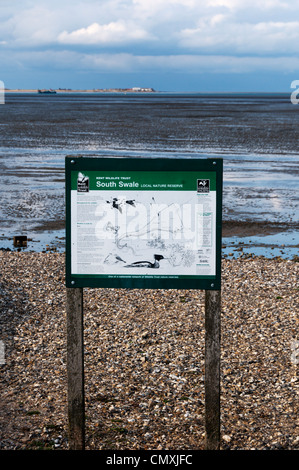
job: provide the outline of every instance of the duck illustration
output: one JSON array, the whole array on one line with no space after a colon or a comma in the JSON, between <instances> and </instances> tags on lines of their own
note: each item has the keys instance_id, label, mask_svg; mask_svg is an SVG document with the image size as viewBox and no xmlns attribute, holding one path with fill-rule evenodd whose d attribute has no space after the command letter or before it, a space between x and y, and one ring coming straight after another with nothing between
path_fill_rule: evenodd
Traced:
<instances>
[{"instance_id":1,"label":"duck illustration","mask_svg":"<svg viewBox=\"0 0 299 470\"><path fill-rule=\"evenodd\" d=\"M135 204L135 200L126 200L126 204L133 205L131 206L136 207Z\"/></svg>"},{"instance_id":2,"label":"duck illustration","mask_svg":"<svg viewBox=\"0 0 299 470\"><path fill-rule=\"evenodd\" d=\"M138 267L155 268L155 269L160 267L160 265L159 261L163 259L165 259L163 255L159 255L155 254L154 257L154 262L146 261L140 261L134 262L130 264L125 266L126 267Z\"/></svg>"}]
</instances>

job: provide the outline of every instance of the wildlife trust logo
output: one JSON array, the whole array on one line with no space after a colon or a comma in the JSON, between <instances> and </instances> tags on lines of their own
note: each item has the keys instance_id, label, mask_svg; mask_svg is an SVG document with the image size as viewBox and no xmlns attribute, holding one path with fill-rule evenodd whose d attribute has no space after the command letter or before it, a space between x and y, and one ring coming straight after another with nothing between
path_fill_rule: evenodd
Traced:
<instances>
[{"instance_id":1,"label":"wildlife trust logo","mask_svg":"<svg viewBox=\"0 0 299 470\"><path fill-rule=\"evenodd\" d=\"M4 82L0 80L0 104L5 104L5 89Z\"/></svg>"},{"instance_id":2,"label":"wildlife trust logo","mask_svg":"<svg viewBox=\"0 0 299 470\"><path fill-rule=\"evenodd\" d=\"M197 179L197 193L209 193L210 189L210 180L208 179Z\"/></svg>"},{"instance_id":3,"label":"wildlife trust logo","mask_svg":"<svg viewBox=\"0 0 299 470\"><path fill-rule=\"evenodd\" d=\"M80 172L78 173L77 184L77 192L89 192L89 177Z\"/></svg>"}]
</instances>

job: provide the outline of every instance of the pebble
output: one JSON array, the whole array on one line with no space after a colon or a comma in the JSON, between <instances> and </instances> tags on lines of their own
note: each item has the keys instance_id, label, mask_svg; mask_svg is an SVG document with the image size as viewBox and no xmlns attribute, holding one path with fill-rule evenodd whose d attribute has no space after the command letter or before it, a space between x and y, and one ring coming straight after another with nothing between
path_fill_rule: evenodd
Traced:
<instances>
[{"instance_id":1,"label":"pebble","mask_svg":"<svg viewBox=\"0 0 299 470\"><path fill-rule=\"evenodd\" d=\"M205 291L190 290L86 289L84 293L85 390L86 404L86 450L115 449L172 449L181 450L204 449L205 416L204 401L204 330ZM292 359L298 340L298 261L251 257L222 261L221 378L221 449L241 450L298 449L298 362ZM0 256L0 340L5 346L5 361L0 366L1 400L0 407L0 449L68 449L67 421L66 332L64 269L64 253L33 253L1 251Z\"/></svg>"}]
</instances>

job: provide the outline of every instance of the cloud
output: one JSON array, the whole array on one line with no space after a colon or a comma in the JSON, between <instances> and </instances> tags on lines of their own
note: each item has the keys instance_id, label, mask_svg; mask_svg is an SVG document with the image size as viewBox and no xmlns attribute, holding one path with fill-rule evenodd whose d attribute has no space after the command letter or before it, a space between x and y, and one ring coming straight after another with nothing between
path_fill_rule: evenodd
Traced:
<instances>
[{"instance_id":1,"label":"cloud","mask_svg":"<svg viewBox=\"0 0 299 470\"><path fill-rule=\"evenodd\" d=\"M48 51L46 55L41 51L33 53L28 53L27 61L36 66L48 66L62 70L66 68L88 72L124 72L128 73L137 72L148 72L155 73L162 72L177 73L182 71L187 74L195 74L216 73L227 74L232 73L237 74L256 72L275 72L283 70L285 72L292 72L299 69L299 59L297 56L287 57L258 57L250 56L238 57L231 55L203 55L199 54L155 55L136 55L129 53L89 53L63 50L65 51Z\"/></svg>"},{"instance_id":2,"label":"cloud","mask_svg":"<svg viewBox=\"0 0 299 470\"><path fill-rule=\"evenodd\" d=\"M44 0L24 0L20 2L10 2L3 0L4 4L0 17L0 41L10 47L25 48L38 48L44 45L54 45L58 47L95 46L108 47L127 46L126 51L134 53L133 48L142 44L158 54L167 47L171 54L193 51L197 52L229 54L236 53L253 54L295 52L299 34L299 21L293 18L299 18L299 1L271 0L207 0L206 2L194 0L104 0L100 2L93 0L63 0L53 0L50 4Z\"/></svg>"},{"instance_id":3,"label":"cloud","mask_svg":"<svg viewBox=\"0 0 299 470\"><path fill-rule=\"evenodd\" d=\"M59 42L65 44L80 44L87 45L98 44L107 45L112 44L112 45L132 42L136 41L152 39L151 35L147 33L144 29L131 23L127 23L120 19L119 21L111 22L107 24L101 25L96 22L85 28L81 28L68 33L66 30L59 34L58 39Z\"/></svg>"},{"instance_id":4,"label":"cloud","mask_svg":"<svg viewBox=\"0 0 299 470\"><path fill-rule=\"evenodd\" d=\"M226 15L217 15L208 19L200 20L196 28L187 28L182 30L179 34L179 42L182 47L204 51L219 51L217 52L229 51L232 53L255 54L259 55L266 54L279 54L283 52L289 55L297 52L297 46L299 38L299 21L291 21L285 22L279 21L275 21L252 23L245 22L236 24L232 23Z\"/></svg>"},{"instance_id":5,"label":"cloud","mask_svg":"<svg viewBox=\"0 0 299 470\"><path fill-rule=\"evenodd\" d=\"M0 27L3 37L9 46L21 48L36 46L38 47L43 44L47 44L55 40L57 23L57 16L54 11L51 11L46 8L39 6L32 7L34 8L15 10L9 17L4 20L0 21Z\"/></svg>"},{"instance_id":6,"label":"cloud","mask_svg":"<svg viewBox=\"0 0 299 470\"><path fill-rule=\"evenodd\" d=\"M102 72L121 73L178 73L185 74L231 73L235 74L277 70L281 74L298 70L297 47L299 39L299 0L205 0L102 0L51 0L27 0L17 1L1 0L0 23L0 53L4 74L8 68L12 76L20 75L19 70L35 71L48 69L62 71L70 76L90 71L96 75ZM5 74L1 78L8 81Z\"/></svg>"}]
</instances>

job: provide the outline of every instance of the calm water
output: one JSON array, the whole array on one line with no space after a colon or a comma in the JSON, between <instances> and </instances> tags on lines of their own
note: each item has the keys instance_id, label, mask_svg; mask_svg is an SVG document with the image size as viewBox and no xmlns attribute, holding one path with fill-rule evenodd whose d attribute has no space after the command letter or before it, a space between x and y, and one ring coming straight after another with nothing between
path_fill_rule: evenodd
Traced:
<instances>
[{"instance_id":1,"label":"calm water","mask_svg":"<svg viewBox=\"0 0 299 470\"><path fill-rule=\"evenodd\" d=\"M28 249L40 250L53 243L59 249L64 250L64 156L70 154L74 155L161 156L191 158L221 156L224 160L224 184L223 217L225 221L271 222L287 226L288 230L267 237L256 234L249 239L238 233L236 237L225 237L224 243L230 245L224 250L231 251L235 242L243 241L251 252L277 255L283 250L286 257L298 253L297 245L299 168L299 106L291 104L289 95L276 95L226 94L222 95L194 94L66 94L47 95L6 93L5 104L0 106L0 168L2 177L0 187L1 206L0 211L0 247L12 247L11 237L22 233L32 238Z\"/></svg>"}]
</instances>

